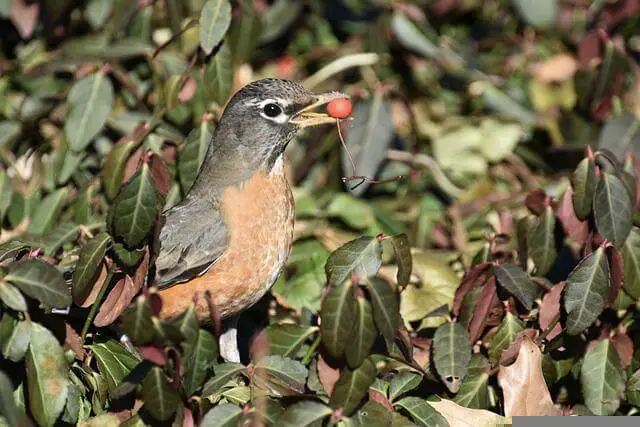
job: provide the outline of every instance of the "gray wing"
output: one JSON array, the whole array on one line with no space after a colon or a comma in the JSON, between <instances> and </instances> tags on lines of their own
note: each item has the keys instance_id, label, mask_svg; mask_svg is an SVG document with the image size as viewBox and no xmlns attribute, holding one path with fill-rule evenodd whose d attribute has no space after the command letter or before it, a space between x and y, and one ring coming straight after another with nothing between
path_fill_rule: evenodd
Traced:
<instances>
[{"instance_id":1,"label":"gray wing","mask_svg":"<svg viewBox=\"0 0 640 427\"><path fill-rule=\"evenodd\" d=\"M188 280L206 271L226 250L228 242L228 231L222 216L220 203L217 198L209 199L188 196L177 205L171 208L164 214L165 222L159 234L160 249L156 261L156 286L161 289L169 287L177 283Z\"/></svg>"}]
</instances>

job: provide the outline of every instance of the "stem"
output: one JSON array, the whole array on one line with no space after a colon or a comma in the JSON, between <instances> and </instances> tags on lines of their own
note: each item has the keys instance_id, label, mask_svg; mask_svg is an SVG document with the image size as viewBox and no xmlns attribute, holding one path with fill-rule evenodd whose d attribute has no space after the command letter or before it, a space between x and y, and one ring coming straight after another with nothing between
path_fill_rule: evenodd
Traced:
<instances>
[{"instance_id":1,"label":"stem","mask_svg":"<svg viewBox=\"0 0 640 427\"><path fill-rule=\"evenodd\" d=\"M346 55L331 62L306 79L303 83L307 88L311 89L332 76L350 68L374 65L379 60L380 56L375 53L360 53L358 54Z\"/></svg>"},{"instance_id":2,"label":"stem","mask_svg":"<svg viewBox=\"0 0 640 427\"><path fill-rule=\"evenodd\" d=\"M318 334L309 348L306 353L301 362L303 365L307 365L311 360L315 351L320 343L321 339L321 336L319 331L318 330Z\"/></svg>"},{"instance_id":3,"label":"stem","mask_svg":"<svg viewBox=\"0 0 640 427\"><path fill-rule=\"evenodd\" d=\"M108 288L112 278L115 272L115 263L108 269L107 275L100 291L94 302L91 307L90 311L86 320L83 327L81 335L83 342L84 342L87 333L90 326L94 319L101 302Z\"/></svg>"},{"instance_id":4,"label":"stem","mask_svg":"<svg viewBox=\"0 0 640 427\"><path fill-rule=\"evenodd\" d=\"M433 158L423 153L415 153L399 150L391 149L387 151L387 158L390 160L403 162L415 167L422 167L428 169L431 173L435 181L445 193L454 198L460 197L464 191L464 190L458 187L449 180Z\"/></svg>"}]
</instances>

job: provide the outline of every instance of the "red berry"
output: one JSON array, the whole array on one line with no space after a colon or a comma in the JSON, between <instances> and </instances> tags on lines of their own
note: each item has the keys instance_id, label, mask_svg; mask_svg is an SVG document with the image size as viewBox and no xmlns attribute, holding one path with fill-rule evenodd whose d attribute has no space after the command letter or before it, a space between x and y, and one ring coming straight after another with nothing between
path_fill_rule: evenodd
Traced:
<instances>
[{"instance_id":1,"label":"red berry","mask_svg":"<svg viewBox=\"0 0 640 427\"><path fill-rule=\"evenodd\" d=\"M334 118L341 119L345 119L351 114L352 110L352 104L350 100L345 98L340 99L335 99L329 102L327 106L327 111L329 115Z\"/></svg>"}]
</instances>

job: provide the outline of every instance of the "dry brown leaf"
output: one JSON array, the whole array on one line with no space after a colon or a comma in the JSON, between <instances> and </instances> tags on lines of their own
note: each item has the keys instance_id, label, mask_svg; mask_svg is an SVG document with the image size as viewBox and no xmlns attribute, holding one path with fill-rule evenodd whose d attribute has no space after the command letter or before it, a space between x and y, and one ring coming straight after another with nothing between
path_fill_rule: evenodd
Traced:
<instances>
[{"instance_id":1,"label":"dry brown leaf","mask_svg":"<svg viewBox=\"0 0 640 427\"><path fill-rule=\"evenodd\" d=\"M539 63L534 66L533 73L534 77L539 81L543 83L563 82L572 78L576 72L578 67L578 64L575 58L567 54L559 54L552 57L543 63Z\"/></svg>"},{"instance_id":2,"label":"dry brown leaf","mask_svg":"<svg viewBox=\"0 0 640 427\"><path fill-rule=\"evenodd\" d=\"M541 330L546 330L550 324L551 320L560 312L560 303L561 297L565 284L563 283L559 283L551 288L551 291L545 294L540 307L539 322ZM554 328L547 335L547 340L551 340L562 332L562 325L558 322Z\"/></svg>"},{"instance_id":3,"label":"dry brown leaf","mask_svg":"<svg viewBox=\"0 0 640 427\"><path fill-rule=\"evenodd\" d=\"M129 275L126 275L118 281L101 306L99 311L94 321L94 325L98 327L106 326L114 322L127 307L138 292L141 289L135 285L132 279Z\"/></svg>"},{"instance_id":4,"label":"dry brown leaf","mask_svg":"<svg viewBox=\"0 0 640 427\"><path fill-rule=\"evenodd\" d=\"M317 368L319 380L325 392L330 397L334 388L334 387L340 376L340 370L329 365L324 359L321 354L318 359Z\"/></svg>"},{"instance_id":5,"label":"dry brown leaf","mask_svg":"<svg viewBox=\"0 0 640 427\"><path fill-rule=\"evenodd\" d=\"M64 346L65 350L72 350L78 360L84 360L85 354L86 356L86 351L83 345L83 341L79 334L67 323L65 321L65 337Z\"/></svg>"},{"instance_id":6,"label":"dry brown leaf","mask_svg":"<svg viewBox=\"0 0 640 427\"><path fill-rule=\"evenodd\" d=\"M621 364L624 369L631 364L633 357L634 350L634 346L633 342L629 336L625 333L621 332L617 332L611 339L611 342L615 348L620 358Z\"/></svg>"},{"instance_id":7,"label":"dry brown leaf","mask_svg":"<svg viewBox=\"0 0 640 427\"><path fill-rule=\"evenodd\" d=\"M28 4L23 0L13 0L10 17L11 22L14 24L20 35L23 39L27 39L31 37L38 21L39 9L39 5L36 1L32 4Z\"/></svg>"},{"instance_id":8,"label":"dry brown leaf","mask_svg":"<svg viewBox=\"0 0 640 427\"><path fill-rule=\"evenodd\" d=\"M442 399L439 401L428 401L428 403L446 419L450 427L493 427L497 425L512 425L510 417L503 417L487 410L473 409L464 407L450 400Z\"/></svg>"},{"instance_id":9,"label":"dry brown leaf","mask_svg":"<svg viewBox=\"0 0 640 427\"><path fill-rule=\"evenodd\" d=\"M498 382L503 391L504 399L504 411L506 416L560 416L561 412L554 405L542 373L542 355L540 350L529 337L525 334L515 363L507 367L501 366L498 375Z\"/></svg>"},{"instance_id":10,"label":"dry brown leaf","mask_svg":"<svg viewBox=\"0 0 640 427\"><path fill-rule=\"evenodd\" d=\"M100 272L89 293L84 299L78 298L74 300L75 304L83 308L86 308L92 305L95 301L106 279L108 270L106 265L103 261Z\"/></svg>"}]
</instances>

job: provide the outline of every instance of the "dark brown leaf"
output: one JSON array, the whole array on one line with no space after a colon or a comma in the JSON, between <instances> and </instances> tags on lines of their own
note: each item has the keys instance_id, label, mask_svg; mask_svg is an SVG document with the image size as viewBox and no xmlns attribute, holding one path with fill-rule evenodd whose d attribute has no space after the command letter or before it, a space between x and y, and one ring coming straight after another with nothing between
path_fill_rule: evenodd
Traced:
<instances>
[{"instance_id":1,"label":"dark brown leaf","mask_svg":"<svg viewBox=\"0 0 640 427\"><path fill-rule=\"evenodd\" d=\"M172 181L172 177L170 172L166 165L160 156L154 153L150 153L148 162L151 172L151 177L155 186L157 191L163 196L166 196L169 190Z\"/></svg>"},{"instance_id":2,"label":"dark brown leaf","mask_svg":"<svg viewBox=\"0 0 640 427\"><path fill-rule=\"evenodd\" d=\"M589 231L588 221L580 221L577 217L574 210L572 199L573 190L570 184L556 207L556 214L562 226L565 233L580 245L585 245Z\"/></svg>"},{"instance_id":3,"label":"dark brown leaf","mask_svg":"<svg viewBox=\"0 0 640 427\"><path fill-rule=\"evenodd\" d=\"M565 284L563 283L559 283L551 288L551 291L547 292L543 297L539 313L539 324L541 330L546 330L549 326L553 318L560 312L562 291L563 291ZM552 339L561 333L562 329L561 325L559 321L547 336L548 341Z\"/></svg>"},{"instance_id":4,"label":"dark brown leaf","mask_svg":"<svg viewBox=\"0 0 640 427\"><path fill-rule=\"evenodd\" d=\"M459 315L463 300L466 294L472 289L481 285L485 278L483 276L492 264L488 262L485 262L472 267L465 275L460 285L456 290L454 299L453 308L454 317Z\"/></svg>"},{"instance_id":5,"label":"dark brown leaf","mask_svg":"<svg viewBox=\"0 0 640 427\"><path fill-rule=\"evenodd\" d=\"M340 370L328 364L321 354L318 356L317 368L319 380L325 392L329 396L331 396L334 387L336 383L340 377Z\"/></svg>"},{"instance_id":6,"label":"dark brown leaf","mask_svg":"<svg viewBox=\"0 0 640 427\"><path fill-rule=\"evenodd\" d=\"M86 308L92 305L95 301L106 279L108 270L104 262L103 262L98 276L86 298L83 300L75 299L74 303L82 308Z\"/></svg>"},{"instance_id":7,"label":"dark brown leaf","mask_svg":"<svg viewBox=\"0 0 640 427\"><path fill-rule=\"evenodd\" d=\"M622 286L624 278L624 259L622 253L614 247L612 246L607 249L608 253L609 267L610 265L611 283L609 289L609 304L612 305L616 298L618 293Z\"/></svg>"},{"instance_id":8,"label":"dark brown leaf","mask_svg":"<svg viewBox=\"0 0 640 427\"><path fill-rule=\"evenodd\" d=\"M132 279L129 275L126 275L118 281L102 304L99 311L94 320L94 326L101 327L109 325L114 322L127 307L138 292L141 289L135 285Z\"/></svg>"},{"instance_id":9,"label":"dark brown leaf","mask_svg":"<svg viewBox=\"0 0 640 427\"><path fill-rule=\"evenodd\" d=\"M474 343L481 336L492 309L499 301L497 293L495 276L491 276L484 286L477 303L474 309L473 316L469 329L471 343Z\"/></svg>"},{"instance_id":10,"label":"dark brown leaf","mask_svg":"<svg viewBox=\"0 0 640 427\"><path fill-rule=\"evenodd\" d=\"M634 346L633 342L629 336L626 333L618 332L611 338L611 343L615 348L619 356L622 367L625 368L631 364L633 359L634 350Z\"/></svg>"}]
</instances>

